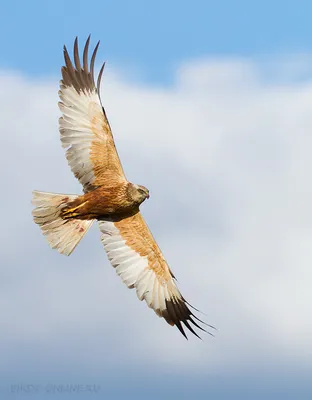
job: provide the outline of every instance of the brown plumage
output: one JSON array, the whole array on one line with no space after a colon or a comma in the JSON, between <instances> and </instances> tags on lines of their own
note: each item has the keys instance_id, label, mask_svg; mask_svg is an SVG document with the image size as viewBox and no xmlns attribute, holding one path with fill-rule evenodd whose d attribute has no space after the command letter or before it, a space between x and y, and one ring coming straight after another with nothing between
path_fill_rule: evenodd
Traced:
<instances>
[{"instance_id":1,"label":"brown plumage","mask_svg":"<svg viewBox=\"0 0 312 400\"><path fill-rule=\"evenodd\" d=\"M139 212L139 206L149 195L147 189L142 186L136 187L139 185L134 185L128 181L124 183L119 183L114 186L101 186L71 201L67 202L65 207L62 208L61 215L64 219L76 218L84 220L87 219L101 219L110 218L115 220L120 219L133 214ZM142 189L142 193L138 192Z\"/></svg>"},{"instance_id":2,"label":"brown plumage","mask_svg":"<svg viewBox=\"0 0 312 400\"><path fill-rule=\"evenodd\" d=\"M139 299L143 300L171 325L176 325L186 338L183 325L191 331L194 335L198 336L193 327L204 330L195 320L201 321L190 311L189 304L182 296L175 283L175 278L139 210L139 206L149 195L148 189L143 186L134 184L127 181L116 150L110 126L100 99L100 82L104 67L104 63L100 71L96 86L94 76L94 65L99 43L95 47L89 67L88 61L89 37L84 48L82 65L80 61L77 37L74 44L74 66L65 46L64 51L65 65L62 69L62 77L59 94L61 101L59 105L62 115L59 121L62 146L66 149L66 155L70 168L83 187L84 194L80 196L48 193L33 191L33 202L35 208L33 212L34 220L41 228L51 247L66 255L70 255L95 220L99 221L103 244L112 265L120 277L129 288L135 288Z\"/></svg>"}]
</instances>

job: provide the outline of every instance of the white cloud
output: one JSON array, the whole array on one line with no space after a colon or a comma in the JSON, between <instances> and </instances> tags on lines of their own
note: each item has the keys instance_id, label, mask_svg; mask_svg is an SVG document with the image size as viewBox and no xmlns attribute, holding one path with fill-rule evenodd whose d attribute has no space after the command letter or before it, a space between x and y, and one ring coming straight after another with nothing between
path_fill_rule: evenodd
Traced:
<instances>
[{"instance_id":1,"label":"white cloud","mask_svg":"<svg viewBox=\"0 0 312 400\"><path fill-rule=\"evenodd\" d=\"M109 72L102 85L103 98L125 169L130 180L144 184L151 189L151 199L143 207L143 212L169 261L185 297L208 315L205 319L220 329L215 339L206 338L204 343L193 340L187 342L136 299L135 293L126 289L109 265L95 228L90 232L71 257L65 258L50 249L32 221L30 201L32 189L71 193L81 191L67 166L58 138L57 79L43 81L33 80L11 74L1 74L2 158L1 180L4 191L1 197L2 217L2 256L0 301L5 308L0 317L5 330L1 346L14 365L17 347L25 345L48 354L70 354L90 362L116 363L116 354L123 357L124 363L145 364L151 355L160 363L185 369L205 366L206 370L244 368L285 362L301 365L312 362L311 278L312 250L311 172L312 124L312 84L308 81L264 81L262 67L247 60L204 60L184 66L178 72L175 86L158 89L125 81ZM285 75L285 64L279 63L280 72Z\"/></svg>"}]
</instances>

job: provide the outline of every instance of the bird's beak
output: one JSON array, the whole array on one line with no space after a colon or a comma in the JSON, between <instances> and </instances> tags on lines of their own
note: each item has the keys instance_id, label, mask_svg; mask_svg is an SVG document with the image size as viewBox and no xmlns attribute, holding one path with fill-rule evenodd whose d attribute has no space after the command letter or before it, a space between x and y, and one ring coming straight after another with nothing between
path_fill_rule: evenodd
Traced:
<instances>
[{"instance_id":1,"label":"bird's beak","mask_svg":"<svg viewBox=\"0 0 312 400\"><path fill-rule=\"evenodd\" d=\"M149 199L150 195L148 193L147 195L147 199Z\"/></svg>"}]
</instances>

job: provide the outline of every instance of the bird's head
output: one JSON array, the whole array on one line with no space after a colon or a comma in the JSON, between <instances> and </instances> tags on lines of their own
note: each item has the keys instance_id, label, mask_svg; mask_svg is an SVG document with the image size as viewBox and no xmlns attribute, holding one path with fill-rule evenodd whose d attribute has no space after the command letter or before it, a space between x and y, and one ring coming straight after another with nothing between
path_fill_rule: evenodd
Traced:
<instances>
[{"instance_id":1,"label":"bird's head","mask_svg":"<svg viewBox=\"0 0 312 400\"><path fill-rule=\"evenodd\" d=\"M145 187L141 185L132 184L131 196L132 198L136 203L141 204L144 200L149 198L149 190Z\"/></svg>"}]
</instances>

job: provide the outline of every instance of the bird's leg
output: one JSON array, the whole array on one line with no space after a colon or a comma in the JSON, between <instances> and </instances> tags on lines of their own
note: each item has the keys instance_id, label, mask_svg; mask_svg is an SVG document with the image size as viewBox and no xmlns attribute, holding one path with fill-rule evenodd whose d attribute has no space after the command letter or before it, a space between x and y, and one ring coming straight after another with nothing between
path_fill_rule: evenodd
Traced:
<instances>
[{"instance_id":1,"label":"bird's leg","mask_svg":"<svg viewBox=\"0 0 312 400\"><path fill-rule=\"evenodd\" d=\"M76 206L69 208L64 208L61 213L62 218L64 219L68 219L77 217L81 215L81 214L78 210L85 205L88 201L86 201Z\"/></svg>"}]
</instances>

